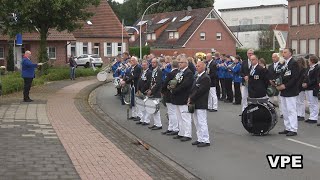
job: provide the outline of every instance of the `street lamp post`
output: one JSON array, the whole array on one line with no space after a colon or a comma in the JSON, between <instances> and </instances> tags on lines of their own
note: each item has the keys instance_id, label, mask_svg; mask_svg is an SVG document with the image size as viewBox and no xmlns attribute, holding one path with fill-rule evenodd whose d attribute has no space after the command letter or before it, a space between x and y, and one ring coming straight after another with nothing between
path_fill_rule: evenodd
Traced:
<instances>
[{"instance_id":1,"label":"street lamp post","mask_svg":"<svg viewBox=\"0 0 320 180\"><path fill-rule=\"evenodd\" d=\"M150 5L144 12L141 18L140 23L140 59L142 59L142 34L143 36L142 29L142 22L146 12L147 12L148 9L157 4L161 2L159 1L157 2L156 2Z\"/></svg>"}]
</instances>

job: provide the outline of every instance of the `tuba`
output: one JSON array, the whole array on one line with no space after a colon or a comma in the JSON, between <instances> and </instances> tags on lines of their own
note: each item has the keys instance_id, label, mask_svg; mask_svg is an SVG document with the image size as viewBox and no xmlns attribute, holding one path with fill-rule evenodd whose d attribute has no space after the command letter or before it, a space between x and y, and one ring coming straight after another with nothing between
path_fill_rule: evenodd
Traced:
<instances>
[{"instance_id":1,"label":"tuba","mask_svg":"<svg viewBox=\"0 0 320 180\"><path fill-rule=\"evenodd\" d=\"M199 52L195 54L197 61L204 61L206 58L206 54L202 52Z\"/></svg>"}]
</instances>

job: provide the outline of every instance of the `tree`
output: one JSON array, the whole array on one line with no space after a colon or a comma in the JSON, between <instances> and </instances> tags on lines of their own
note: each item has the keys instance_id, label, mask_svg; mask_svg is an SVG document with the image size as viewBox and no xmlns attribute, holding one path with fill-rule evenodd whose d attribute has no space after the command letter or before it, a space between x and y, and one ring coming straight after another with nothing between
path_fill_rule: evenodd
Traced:
<instances>
[{"instance_id":1,"label":"tree","mask_svg":"<svg viewBox=\"0 0 320 180\"><path fill-rule=\"evenodd\" d=\"M10 71L14 71L15 66L14 65L14 57L13 46L11 43L9 46L7 61L7 70Z\"/></svg>"},{"instance_id":2,"label":"tree","mask_svg":"<svg viewBox=\"0 0 320 180\"><path fill-rule=\"evenodd\" d=\"M81 27L82 22L86 20L93 15L94 12L87 12L86 8L91 5L99 5L100 0L78 0L74 1L70 0L0 0L0 10L1 8L0 17L3 22L3 33L14 37L16 33L31 32L38 31L40 35L40 47L38 59L39 62L43 62L47 61L48 57L46 48L47 46L47 40L49 29L57 29L58 31L62 31L66 30L71 32ZM12 17L12 13L16 14L16 18L13 22L13 19L8 17Z\"/></svg>"}]
</instances>

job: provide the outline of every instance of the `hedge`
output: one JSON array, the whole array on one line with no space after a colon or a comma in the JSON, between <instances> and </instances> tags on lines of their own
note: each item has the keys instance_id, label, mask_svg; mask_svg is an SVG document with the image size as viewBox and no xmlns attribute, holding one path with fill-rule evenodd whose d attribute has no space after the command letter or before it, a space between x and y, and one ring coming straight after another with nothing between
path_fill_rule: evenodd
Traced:
<instances>
[{"instance_id":1,"label":"hedge","mask_svg":"<svg viewBox=\"0 0 320 180\"><path fill-rule=\"evenodd\" d=\"M12 93L17 92L23 90L23 80L21 76L20 72L8 72L8 74L4 75L1 76L2 92L3 95ZM69 74L70 72L69 68L50 68L47 75L44 75L40 77L36 77L33 81L32 86L37 86L45 84L45 82L53 81L57 81L71 78ZM76 71L76 77L81 77L94 76L100 71L98 70L94 71L90 68L77 68Z\"/></svg>"},{"instance_id":2,"label":"hedge","mask_svg":"<svg viewBox=\"0 0 320 180\"><path fill-rule=\"evenodd\" d=\"M261 58L265 59L267 64L271 64L272 62L272 54L276 52L274 51L258 50L256 50L255 53L259 59ZM243 59L247 59L247 49L237 49L236 54L240 56Z\"/></svg>"},{"instance_id":3,"label":"hedge","mask_svg":"<svg viewBox=\"0 0 320 180\"><path fill-rule=\"evenodd\" d=\"M130 55L140 57L140 47L129 47L129 53ZM146 46L142 47L142 58L145 54L146 55L150 54L150 48L149 46Z\"/></svg>"}]
</instances>

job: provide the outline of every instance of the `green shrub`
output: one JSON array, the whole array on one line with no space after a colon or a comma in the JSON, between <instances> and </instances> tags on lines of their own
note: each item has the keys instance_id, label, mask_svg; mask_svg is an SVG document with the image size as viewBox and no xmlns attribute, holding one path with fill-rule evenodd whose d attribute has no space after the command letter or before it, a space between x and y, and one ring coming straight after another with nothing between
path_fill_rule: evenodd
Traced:
<instances>
[{"instance_id":1,"label":"green shrub","mask_svg":"<svg viewBox=\"0 0 320 180\"><path fill-rule=\"evenodd\" d=\"M140 47L129 47L129 54L132 55L139 57L140 57ZM150 48L149 46L146 46L142 47L142 58L145 54L146 55L150 54Z\"/></svg>"},{"instance_id":2,"label":"green shrub","mask_svg":"<svg viewBox=\"0 0 320 180\"><path fill-rule=\"evenodd\" d=\"M267 64L271 64L272 62L272 54L276 52L274 51L260 50L256 50L255 53L259 59L261 58L265 59L265 60ZM243 60L247 58L247 49L237 49L236 54L240 56L242 59Z\"/></svg>"}]
</instances>

